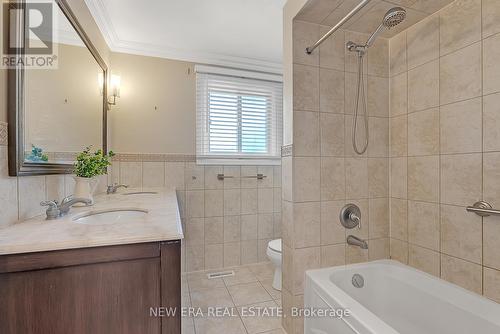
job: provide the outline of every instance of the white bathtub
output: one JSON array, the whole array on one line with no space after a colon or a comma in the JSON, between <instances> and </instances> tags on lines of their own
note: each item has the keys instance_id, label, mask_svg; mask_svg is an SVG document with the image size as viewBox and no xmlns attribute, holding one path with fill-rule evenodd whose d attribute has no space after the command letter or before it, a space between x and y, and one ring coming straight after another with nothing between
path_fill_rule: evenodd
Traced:
<instances>
[{"instance_id":1,"label":"white bathtub","mask_svg":"<svg viewBox=\"0 0 500 334\"><path fill-rule=\"evenodd\" d=\"M305 318L305 334L331 333L336 334L358 333L397 334L500 334L500 305L490 300L420 271L391 260L383 260L366 263L314 270L306 272L305 293L304 299L306 308L336 309L341 308L349 309L351 313L349 317L339 318L327 317ZM364 285L361 289L354 287L352 280L353 274L360 274L364 279Z\"/></svg>"}]
</instances>

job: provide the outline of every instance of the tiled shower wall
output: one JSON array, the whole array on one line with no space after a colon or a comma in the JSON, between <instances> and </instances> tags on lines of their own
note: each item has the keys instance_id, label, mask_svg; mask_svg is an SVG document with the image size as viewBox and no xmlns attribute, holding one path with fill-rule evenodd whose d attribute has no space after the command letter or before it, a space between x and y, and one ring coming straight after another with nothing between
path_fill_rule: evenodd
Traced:
<instances>
[{"instance_id":1,"label":"tiled shower wall","mask_svg":"<svg viewBox=\"0 0 500 334\"><path fill-rule=\"evenodd\" d=\"M447 7L390 40L391 112L390 124L391 210L391 257L500 302L500 217L493 216L482 218L464 209L480 199L489 202L495 209L500 209L500 61L500 2L496 0L458 0Z\"/></svg>"},{"instance_id":2,"label":"tiled shower wall","mask_svg":"<svg viewBox=\"0 0 500 334\"><path fill-rule=\"evenodd\" d=\"M367 152L361 156L356 155L351 145L351 134L356 88L357 56L346 51L345 43L350 40L361 43L368 39L368 35L344 31L339 31L328 39L311 55L306 55L305 48L315 42L329 27L294 20L293 36L294 47L293 120L293 153L283 158L283 275L283 300L285 313L293 306L303 306L304 272L309 269L384 258L389 258L389 78L388 41L383 39L378 40L368 54L365 65L370 142ZM362 229L345 230L338 219L341 208L347 203L356 203L362 210ZM303 333L303 321L298 318L284 317L284 326L288 333ZM346 238L349 233L369 241L369 250L346 245ZM359 139L360 144L364 135L363 118L359 118Z\"/></svg>"},{"instance_id":3,"label":"tiled shower wall","mask_svg":"<svg viewBox=\"0 0 500 334\"><path fill-rule=\"evenodd\" d=\"M178 196L185 237L182 251L183 257L182 264L185 271L221 268L264 261L268 261L266 253L268 241L281 236L281 166L209 166L197 165L193 156L152 155L142 154L118 154L118 161L113 161L112 181L136 187L176 187ZM267 176L262 180L247 177L256 175L260 173ZM218 173L232 177L222 181L217 178Z\"/></svg>"}]
</instances>

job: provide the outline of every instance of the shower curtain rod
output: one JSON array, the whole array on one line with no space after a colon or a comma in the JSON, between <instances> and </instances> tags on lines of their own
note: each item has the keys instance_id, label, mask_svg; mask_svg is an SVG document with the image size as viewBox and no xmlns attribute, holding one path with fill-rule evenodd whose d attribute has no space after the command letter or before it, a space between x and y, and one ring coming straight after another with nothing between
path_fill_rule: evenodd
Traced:
<instances>
[{"instance_id":1,"label":"shower curtain rod","mask_svg":"<svg viewBox=\"0 0 500 334\"><path fill-rule=\"evenodd\" d=\"M364 7L372 0L363 0L353 9L342 19L312 46L306 48L306 54L310 54L321 44L331 35L337 30L347 21Z\"/></svg>"}]
</instances>

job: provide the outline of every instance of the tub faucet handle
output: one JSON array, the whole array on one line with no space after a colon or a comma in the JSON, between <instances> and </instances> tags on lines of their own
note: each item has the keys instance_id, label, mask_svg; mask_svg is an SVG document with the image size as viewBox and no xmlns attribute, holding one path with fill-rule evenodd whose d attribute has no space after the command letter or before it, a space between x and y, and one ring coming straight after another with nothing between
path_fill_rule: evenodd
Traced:
<instances>
[{"instance_id":1,"label":"tub faucet handle","mask_svg":"<svg viewBox=\"0 0 500 334\"><path fill-rule=\"evenodd\" d=\"M349 216L349 217L353 222L357 224L358 229L361 229L361 219L353 212L351 212Z\"/></svg>"}]
</instances>

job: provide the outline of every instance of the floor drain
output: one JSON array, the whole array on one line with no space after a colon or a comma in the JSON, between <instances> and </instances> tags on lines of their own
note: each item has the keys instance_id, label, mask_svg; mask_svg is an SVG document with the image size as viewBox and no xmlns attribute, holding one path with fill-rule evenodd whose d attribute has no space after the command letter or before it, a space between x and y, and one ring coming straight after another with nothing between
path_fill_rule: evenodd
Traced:
<instances>
[{"instance_id":1,"label":"floor drain","mask_svg":"<svg viewBox=\"0 0 500 334\"><path fill-rule=\"evenodd\" d=\"M208 279L213 279L227 277L236 275L234 271L222 271L224 272L219 272L211 273L207 274Z\"/></svg>"}]
</instances>

